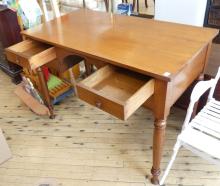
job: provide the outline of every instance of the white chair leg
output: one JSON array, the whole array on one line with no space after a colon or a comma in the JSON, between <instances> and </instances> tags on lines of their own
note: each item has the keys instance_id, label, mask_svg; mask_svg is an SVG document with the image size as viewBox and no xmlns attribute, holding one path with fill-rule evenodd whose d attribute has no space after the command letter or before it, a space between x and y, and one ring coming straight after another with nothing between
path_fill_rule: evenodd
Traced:
<instances>
[{"instance_id":1,"label":"white chair leg","mask_svg":"<svg viewBox=\"0 0 220 186\"><path fill-rule=\"evenodd\" d=\"M161 180L160 181L160 185L163 185L166 178L173 164L179 150L181 146L181 144L178 140L174 147L173 152L173 154L169 163L167 167Z\"/></svg>"}]
</instances>

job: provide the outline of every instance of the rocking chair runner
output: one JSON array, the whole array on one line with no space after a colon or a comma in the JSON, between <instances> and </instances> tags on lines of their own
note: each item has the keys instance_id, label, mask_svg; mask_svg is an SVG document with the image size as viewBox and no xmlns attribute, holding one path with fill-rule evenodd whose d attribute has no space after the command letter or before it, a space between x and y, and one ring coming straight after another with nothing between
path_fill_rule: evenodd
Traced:
<instances>
[{"instance_id":1,"label":"rocking chair runner","mask_svg":"<svg viewBox=\"0 0 220 186\"><path fill-rule=\"evenodd\" d=\"M182 130L178 137L175 145L173 151L174 151L171 159L160 182L162 186L168 174L175 159L179 149L183 146L188 149L200 156L215 163L220 165L220 101L214 100L213 96L216 85L220 77L220 67L215 78L211 80L207 81L201 81L197 83L192 92L190 100L190 104L188 108L187 113L183 126ZM210 92L209 94L207 103L204 107L195 117L195 118L190 121L193 111L194 105L199 99L209 88Z\"/></svg>"}]
</instances>

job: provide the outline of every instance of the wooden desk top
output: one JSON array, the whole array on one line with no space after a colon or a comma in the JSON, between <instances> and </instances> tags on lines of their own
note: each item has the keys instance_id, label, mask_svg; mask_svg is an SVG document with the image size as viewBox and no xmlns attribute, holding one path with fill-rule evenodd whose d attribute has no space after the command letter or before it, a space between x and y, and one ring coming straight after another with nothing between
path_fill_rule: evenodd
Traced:
<instances>
[{"instance_id":1,"label":"wooden desk top","mask_svg":"<svg viewBox=\"0 0 220 186\"><path fill-rule=\"evenodd\" d=\"M190 63L192 58L203 48L218 34L218 30L207 28L202 28L147 19L117 15L113 15L109 13L100 12L82 9L71 13L21 33L31 38L64 48L82 55L100 59L106 62L130 69L160 79L169 81L188 63Z\"/></svg>"}]
</instances>

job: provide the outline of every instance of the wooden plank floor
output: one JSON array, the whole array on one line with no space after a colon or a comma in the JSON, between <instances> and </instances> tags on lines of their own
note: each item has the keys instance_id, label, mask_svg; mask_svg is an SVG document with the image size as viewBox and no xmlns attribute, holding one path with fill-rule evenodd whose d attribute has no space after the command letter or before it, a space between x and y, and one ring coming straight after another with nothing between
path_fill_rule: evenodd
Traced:
<instances>
[{"instance_id":1,"label":"wooden plank floor","mask_svg":"<svg viewBox=\"0 0 220 186\"><path fill-rule=\"evenodd\" d=\"M13 154L13 158L0 166L0 186L35 186L44 181L56 182L60 186L146 186L151 185L149 180L145 179L145 175L149 174L152 163L152 144L153 118L151 112L145 109L141 108L126 122L121 121L103 112L96 109L73 97L68 98L61 104L55 107L56 119L52 120L45 117L39 117L34 114L17 98L13 92L15 87L4 73L0 71L0 125L3 130ZM181 186L216 186L220 185L220 172L215 165L210 164L186 150L182 149L179 154L171 171L167 180L168 185L172 186L176 185ZM164 168L171 154L173 145L176 137L181 127L185 112L178 109L172 109L168 122L164 155L162 162L162 168Z\"/></svg>"}]
</instances>

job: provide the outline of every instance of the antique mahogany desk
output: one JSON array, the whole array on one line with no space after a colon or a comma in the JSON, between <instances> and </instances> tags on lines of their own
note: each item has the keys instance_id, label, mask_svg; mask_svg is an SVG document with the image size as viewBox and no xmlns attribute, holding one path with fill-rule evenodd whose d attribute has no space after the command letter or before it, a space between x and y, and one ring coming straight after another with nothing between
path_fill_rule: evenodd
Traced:
<instances>
[{"instance_id":1,"label":"antique mahogany desk","mask_svg":"<svg viewBox=\"0 0 220 186\"><path fill-rule=\"evenodd\" d=\"M139 107L143 105L152 110L155 118L153 140L153 165L151 170L152 176L151 182L157 185L160 172L160 165L163 148L167 116L169 115L170 108L193 81L202 75L207 62L213 38L218 34L218 30L207 28L202 28L139 18L116 15L88 10L79 10L21 33L28 39L17 51L16 47L10 49L15 51L12 56L8 55L11 61L25 66L27 54L32 55L40 52L39 57L38 55L28 59L32 68L37 68L41 82L44 82L41 71L40 66L55 58L58 59L61 65L64 58L69 55L78 55L84 58L87 62L95 65L99 69L77 85L79 97L89 103L121 119L126 119ZM19 55L26 49L25 55L20 58L13 56L15 54ZM46 99L48 105L52 113L52 107L49 99ZM39 49L35 46L41 46Z\"/></svg>"}]
</instances>

